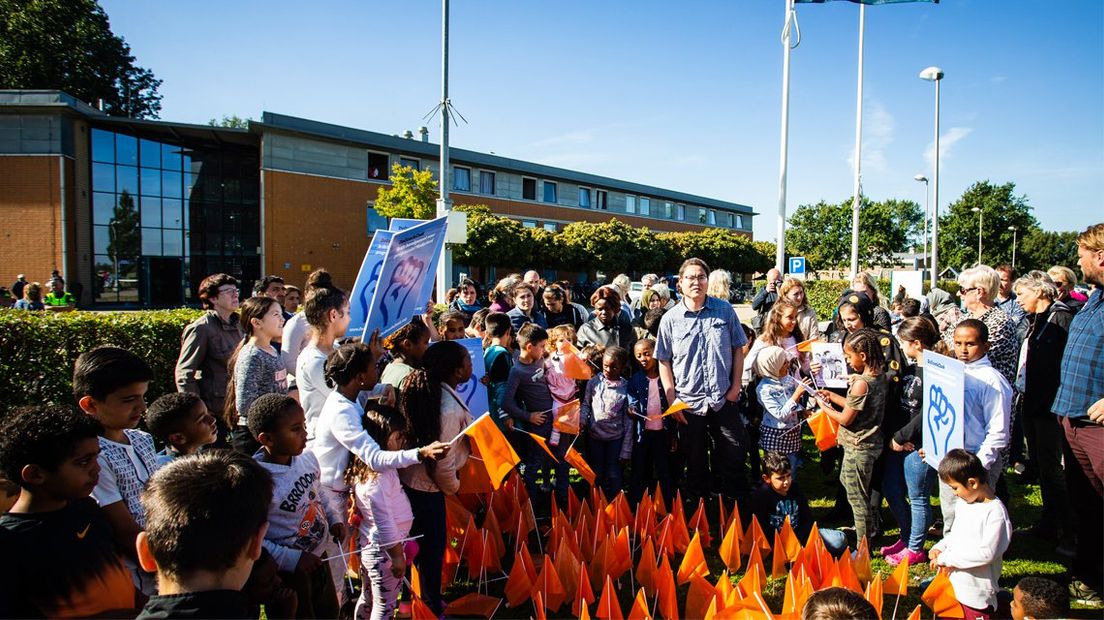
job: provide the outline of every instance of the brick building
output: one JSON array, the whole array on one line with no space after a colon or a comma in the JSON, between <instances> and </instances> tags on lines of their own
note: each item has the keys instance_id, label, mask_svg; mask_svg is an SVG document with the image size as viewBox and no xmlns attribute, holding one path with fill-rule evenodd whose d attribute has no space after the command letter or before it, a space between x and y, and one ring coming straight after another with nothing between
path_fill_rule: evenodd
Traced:
<instances>
[{"instance_id":1,"label":"brick building","mask_svg":"<svg viewBox=\"0 0 1104 620\"><path fill-rule=\"evenodd\" d=\"M270 113L244 130L110 117L60 91L0 91L0 286L12 282L18 273L43 282L54 268L62 273L85 307L160 307L195 303L195 286L207 274L223 271L238 277L248 287L263 274L277 274L298 285L312 268L326 266L340 284L350 287L373 232L388 225L371 207L379 188L387 185L391 163L436 171L439 147L422 136L395 136ZM664 232L720 227L751 236L753 211L749 206L452 147L451 197L455 204L486 204L497 214L517 219L527 226L558 229L573 221L604 221L614 216L629 224ZM463 265L454 265L454 274L471 271Z\"/></svg>"}]
</instances>

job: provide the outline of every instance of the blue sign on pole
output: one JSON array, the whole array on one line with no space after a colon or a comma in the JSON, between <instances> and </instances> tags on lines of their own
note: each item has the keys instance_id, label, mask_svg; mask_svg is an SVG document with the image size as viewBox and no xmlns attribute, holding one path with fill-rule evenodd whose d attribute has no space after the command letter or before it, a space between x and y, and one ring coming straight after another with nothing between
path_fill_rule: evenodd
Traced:
<instances>
[{"instance_id":1,"label":"blue sign on pole","mask_svg":"<svg viewBox=\"0 0 1104 620\"><path fill-rule=\"evenodd\" d=\"M929 351L924 351L924 380L922 424L924 460L934 468L938 468L939 463L948 451L955 448L962 448L964 444L964 388L965 366L961 361Z\"/></svg>"},{"instance_id":2,"label":"blue sign on pole","mask_svg":"<svg viewBox=\"0 0 1104 620\"><path fill-rule=\"evenodd\" d=\"M467 349L471 358L473 371L472 376L468 382L457 385L456 390L474 419L489 411L489 400L487 387L481 382L486 372L483 355L482 340L478 338L469 338L456 341Z\"/></svg>"},{"instance_id":3,"label":"blue sign on pole","mask_svg":"<svg viewBox=\"0 0 1104 620\"><path fill-rule=\"evenodd\" d=\"M377 230L374 234L359 271L353 288L349 295L350 311L350 322L345 336L352 337L362 337L369 310L380 275L384 260L394 233L390 231Z\"/></svg>"},{"instance_id":4,"label":"blue sign on pole","mask_svg":"<svg viewBox=\"0 0 1104 620\"><path fill-rule=\"evenodd\" d=\"M789 267L788 272L791 274L806 274L806 261L805 257L791 257L789 260Z\"/></svg>"},{"instance_id":5,"label":"blue sign on pole","mask_svg":"<svg viewBox=\"0 0 1104 620\"><path fill-rule=\"evenodd\" d=\"M368 312L362 336L372 334L375 329L380 329L380 337L386 337L423 312L428 296L426 289L430 287L437 261L443 248L448 218L442 217L394 233L383 261L379 278Z\"/></svg>"}]
</instances>

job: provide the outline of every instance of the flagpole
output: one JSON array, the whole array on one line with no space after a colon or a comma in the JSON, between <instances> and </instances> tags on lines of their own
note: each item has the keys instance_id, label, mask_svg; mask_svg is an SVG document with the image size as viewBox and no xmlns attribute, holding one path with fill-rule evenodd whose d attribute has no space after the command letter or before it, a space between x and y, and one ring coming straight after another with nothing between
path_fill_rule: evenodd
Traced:
<instances>
[{"instance_id":1,"label":"flagpole","mask_svg":"<svg viewBox=\"0 0 1104 620\"><path fill-rule=\"evenodd\" d=\"M865 4L860 4L859 13L858 77L857 87L856 121L854 159L854 190L852 208L852 223L851 266L850 276L853 280L859 271L858 247L859 243L859 217L861 198L861 160L862 126L864 51L865 12Z\"/></svg>"},{"instance_id":2,"label":"flagpole","mask_svg":"<svg viewBox=\"0 0 1104 620\"><path fill-rule=\"evenodd\" d=\"M779 182L776 257L775 267L781 272L785 274L785 230L787 195L788 150L790 62L791 50L791 26L796 26L796 15L794 9L794 0L786 0L786 11L785 20L782 36L782 42L784 50L783 59L781 122Z\"/></svg>"}]
</instances>

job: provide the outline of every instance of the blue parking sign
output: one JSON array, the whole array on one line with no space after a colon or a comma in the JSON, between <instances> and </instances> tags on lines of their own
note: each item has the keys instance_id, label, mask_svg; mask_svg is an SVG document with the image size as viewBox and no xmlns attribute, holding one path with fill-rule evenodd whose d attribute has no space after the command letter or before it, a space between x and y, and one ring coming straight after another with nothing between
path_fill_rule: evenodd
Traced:
<instances>
[{"instance_id":1,"label":"blue parking sign","mask_svg":"<svg viewBox=\"0 0 1104 620\"><path fill-rule=\"evenodd\" d=\"M791 257L789 260L789 268L788 272L791 274L806 274L806 261L805 257Z\"/></svg>"}]
</instances>

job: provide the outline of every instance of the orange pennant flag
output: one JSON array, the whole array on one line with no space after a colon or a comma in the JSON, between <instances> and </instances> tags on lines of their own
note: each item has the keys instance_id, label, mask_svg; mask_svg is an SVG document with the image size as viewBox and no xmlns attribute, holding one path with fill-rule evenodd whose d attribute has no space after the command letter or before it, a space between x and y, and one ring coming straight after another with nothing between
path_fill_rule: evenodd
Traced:
<instances>
[{"instance_id":1,"label":"orange pennant flag","mask_svg":"<svg viewBox=\"0 0 1104 620\"><path fill-rule=\"evenodd\" d=\"M595 601L595 595L593 591L587 571L587 565L581 562L578 583L578 587L576 593L573 598L572 613L576 614L580 614L580 608L584 608Z\"/></svg>"},{"instance_id":2,"label":"orange pennant flag","mask_svg":"<svg viewBox=\"0 0 1104 620\"><path fill-rule=\"evenodd\" d=\"M487 531L483 528L481 535L480 566L485 572L485 574L498 573L502 571L501 559L497 553L494 542Z\"/></svg>"},{"instance_id":3,"label":"orange pennant flag","mask_svg":"<svg viewBox=\"0 0 1104 620\"><path fill-rule=\"evenodd\" d=\"M824 410L820 410L806 419L814 435L818 449L824 451L837 446L839 424L832 420Z\"/></svg>"},{"instance_id":4,"label":"orange pennant flag","mask_svg":"<svg viewBox=\"0 0 1104 620\"><path fill-rule=\"evenodd\" d=\"M506 547L498 521L493 510L489 510L485 516L483 526L487 533L489 538L494 544L494 549L499 559L506 554Z\"/></svg>"},{"instance_id":5,"label":"orange pennant flag","mask_svg":"<svg viewBox=\"0 0 1104 620\"><path fill-rule=\"evenodd\" d=\"M851 563L851 554L847 549L837 561L837 570L841 581L844 587L859 594L863 594L863 590L855 571Z\"/></svg>"},{"instance_id":6,"label":"orange pennant flag","mask_svg":"<svg viewBox=\"0 0 1104 620\"><path fill-rule=\"evenodd\" d=\"M580 609L578 613L578 620L591 620L591 616L590 616L588 607L586 604L582 604Z\"/></svg>"},{"instance_id":7,"label":"orange pennant flag","mask_svg":"<svg viewBox=\"0 0 1104 620\"><path fill-rule=\"evenodd\" d=\"M465 595L453 601L446 606L445 611L446 616L477 616L490 619L502 603L502 599L473 592Z\"/></svg>"},{"instance_id":8,"label":"orange pennant flag","mask_svg":"<svg viewBox=\"0 0 1104 620\"><path fill-rule=\"evenodd\" d=\"M909 579L909 567L908 558L904 557L890 576L885 580L884 587L884 593L893 595L902 596L907 595Z\"/></svg>"},{"instance_id":9,"label":"orange pennant flag","mask_svg":"<svg viewBox=\"0 0 1104 620\"><path fill-rule=\"evenodd\" d=\"M534 620L547 620L546 606L545 605L541 594L539 591L534 594L533 600L534 608Z\"/></svg>"},{"instance_id":10,"label":"orange pennant flag","mask_svg":"<svg viewBox=\"0 0 1104 620\"><path fill-rule=\"evenodd\" d=\"M657 543L656 547L657 555L673 559L675 553L674 551L672 529L673 517L669 515L659 523Z\"/></svg>"},{"instance_id":11,"label":"orange pennant flag","mask_svg":"<svg viewBox=\"0 0 1104 620\"><path fill-rule=\"evenodd\" d=\"M580 416L581 408L579 399L575 399L564 404L554 403L552 412L553 420L553 427L563 433L575 435L579 434L580 430Z\"/></svg>"},{"instance_id":12,"label":"orange pennant flag","mask_svg":"<svg viewBox=\"0 0 1104 620\"><path fill-rule=\"evenodd\" d=\"M718 607L718 611L726 606L726 602L735 591L735 587L732 583L731 578L727 570L724 570L714 586L717 595Z\"/></svg>"},{"instance_id":13,"label":"orange pennant flag","mask_svg":"<svg viewBox=\"0 0 1104 620\"><path fill-rule=\"evenodd\" d=\"M459 494L481 494L494 492L494 485L485 467L476 444L471 444L471 456L457 472L460 481Z\"/></svg>"},{"instance_id":14,"label":"orange pennant flag","mask_svg":"<svg viewBox=\"0 0 1104 620\"><path fill-rule=\"evenodd\" d=\"M538 577L534 585L542 595L546 608L556 612L564 601L566 593L554 566L553 562L549 556L545 555Z\"/></svg>"},{"instance_id":15,"label":"orange pennant flag","mask_svg":"<svg viewBox=\"0 0 1104 620\"><path fill-rule=\"evenodd\" d=\"M738 518L730 522L719 548L719 554L722 561L730 572L734 573L740 568L742 563L741 556L741 535L740 526Z\"/></svg>"},{"instance_id":16,"label":"orange pennant flag","mask_svg":"<svg viewBox=\"0 0 1104 620\"><path fill-rule=\"evenodd\" d=\"M658 610L661 615L668 620L679 620L677 601L677 595L673 572L670 567L667 557L662 554L656 576L658 603Z\"/></svg>"},{"instance_id":17,"label":"orange pennant flag","mask_svg":"<svg viewBox=\"0 0 1104 620\"><path fill-rule=\"evenodd\" d=\"M881 619L884 602L883 589L882 581L879 575L875 575L866 588L865 597L874 607L878 614L879 620Z\"/></svg>"},{"instance_id":18,"label":"orange pennant flag","mask_svg":"<svg viewBox=\"0 0 1104 620\"><path fill-rule=\"evenodd\" d=\"M639 588L628 616L628 620L651 620L652 618L647 602L643 588Z\"/></svg>"},{"instance_id":19,"label":"orange pennant flag","mask_svg":"<svg viewBox=\"0 0 1104 620\"><path fill-rule=\"evenodd\" d=\"M484 414L463 432L469 437L471 443L476 446L480 455L481 462L494 488L499 489L507 474L520 463L520 459L506 438L498 428L489 414Z\"/></svg>"},{"instance_id":20,"label":"orange pennant flag","mask_svg":"<svg viewBox=\"0 0 1104 620\"><path fill-rule=\"evenodd\" d=\"M704 553L702 548L699 534L695 533L690 543L679 567L677 575L677 581L680 585L690 581L692 575L696 575L702 577L707 576L709 572L708 566L704 557ZM693 617L688 614L687 617Z\"/></svg>"},{"instance_id":21,"label":"orange pennant flag","mask_svg":"<svg viewBox=\"0 0 1104 620\"><path fill-rule=\"evenodd\" d=\"M531 555L526 545L522 545L517 553L520 555L522 562L531 583L535 583L538 575L536 568Z\"/></svg>"},{"instance_id":22,"label":"orange pennant flag","mask_svg":"<svg viewBox=\"0 0 1104 620\"><path fill-rule=\"evenodd\" d=\"M564 460L575 468L582 477L593 487L596 480L596 474L577 450L572 446L567 451L565 455Z\"/></svg>"},{"instance_id":23,"label":"orange pennant flag","mask_svg":"<svg viewBox=\"0 0 1104 620\"><path fill-rule=\"evenodd\" d=\"M723 495L718 495L718 506L719 510L718 515L718 535L727 528L727 518L725 504Z\"/></svg>"},{"instance_id":24,"label":"orange pennant flag","mask_svg":"<svg viewBox=\"0 0 1104 620\"><path fill-rule=\"evenodd\" d=\"M595 614L596 618L612 620L623 620L623 614L613 586L611 578L607 575L600 599Z\"/></svg>"},{"instance_id":25,"label":"orange pennant flag","mask_svg":"<svg viewBox=\"0 0 1104 620\"><path fill-rule=\"evenodd\" d=\"M666 410L658 417L665 417L684 410L689 409L689 405L684 402L680 399L676 398L674 402L670 404Z\"/></svg>"},{"instance_id":26,"label":"orange pennant flag","mask_svg":"<svg viewBox=\"0 0 1104 620\"><path fill-rule=\"evenodd\" d=\"M709 582L700 575L692 573L689 587L686 595L685 612L686 619L699 618L704 618L706 612L710 604L716 596L716 590Z\"/></svg>"},{"instance_id":27,"label":"orange pennant flag","mask_svg":"<svg viewBox=\"0 0 1104 620\"><path fill-rule=\"evenodd\" d=\"M632 556L627 526L621 528L616 537L614 537L610 552L610 556L606 568L607 572L612 578L617 579L626 572L632 569Z\"/></svg>"},{"instance_id":28,"label":"orange pennant flag","mask_svg":"<svg viewBox=\"0 0 1104 620\"><path fill-rule=\"evenodd\" d=\"M676 499L671 508L672 524L672 541L675 549L679 552L685 553L690 542L690 537L682 505L681 498L677 491Z\"/></svg>"},{"instance_id":29,"label":"orange pennant flag","mask_svg":"<svg viewBox=\"0 0 1104 620\"><path fill-rule=\"evenodd\" d=\"M787 558L791 561L796 561L802 550L802 546L793 529L790 522L788 514L784 520L780 533L781 543Z\"/></svg>"},{"instance_id":30,"label":"orange pennant flag","mask_svg":"<svg viewBox=\"0 0 1104 620\"><path fill-rule=\"evenodd\" d=\"M666 516L668 512L664 498L662 493L660 484L657 482L653 496L654 498L654 510L657 517L662 518Z\"/></svg>"},{"instance_id":31,"label":"orange pennant flag","mask_svg":"<svg viewBox=\"0 0 1104 620\"><path fill-rule=\"evenodd\" d=\"M738 587L745 597L750 597L753 592L760 592L763 584L766 580L765 571L762 562L758 546L753 546L748 559L747 569L744 576L739 582Z\"/></svg>"},{"instance_id":32,"label":"orange pennant flag","mask_svg":"<svg viewBox=\"0 0 1104 620\"><path fill-rule=\"evenodd\" d=\"M921 596L921 600L934 611L936 616L944 618L963 618L964 614L961 605L956 598L953 587L947 575L946 569L940 568L935 577Z\"/></svg>"},{"instance_id":33,"label":"orange pennant flag","mask_svg":"<svg viewBox=\"0 0 1104 620\"><path fill-rule=\"evenodd\" d=\"M796 350L801 353L811 353L812 349L811 345L815 342L819 342L817 338L813 338L801 342L796 345Z\"/></svg>"},{"instance_id":34,"label":"orange pennant flag","mask_svg":"<svg viewBox=\"0 0 1104 620\"><path fill-rule=\"evenodd\" d=\"M853 559L852 563L856 574L860 581L866 583L870 583L873 578L868 542L865 535L858 545L857 549L853 555Z\"/></svg>"},{"instance_id":35,"label":"orange pennant flag","mask_svg":"<svg viewBox=\"0 0 1104 620\"><path fill-rule=\"evenodd\" d=\"M438 620L438 616L426 604L421 598L415 595L412 598L411 616L413 620Z\"/></svg>"},{"instance_id":36,"label":"orange pennant flag","mask_svg":"<svg viewBox=\"0 0 1104 620\"><path fill-rule=\"evenodd\" d=\"M747 554L750 554L752 546L757 546L762 553L769 553L771 550L771 545L769 541L766 537L757 518L753 517L750 521L744 538L741 545L743 547L742 551Z\"/></svg>"},{"instance_id":37,"label":"orange pennant flag","mask_svg":"<svg viewBox=\"0 0 1104 620\"><path fill-rule=\"evenodd\" d=\"M648 596L655 596L657 591L655 574L657 569L657 564L655 551L651 538L646 538L641 546L642 550L635 574L636 579L645 590Z\"/></svg>"},{"instance_id":38,"label":"orange pennant flag","mask_svg":"<svg viewBox=\"0 0 1104 620\"><path fill-rule=\"evenodd\" d=\"M689 524L689 529L697 532L701 534L703 547L711 547L712 540L709 531L709 525L704 504L704 499L699 499L698 507Z\"/></svg>"},{"instance_id":39,"label":"orange pennant flag","mask_svg":"<svg viewBox=\"0 0 1104 620\"><path fill-rule=\"evenodd\" d=\"M560 347L560 352L563 356L563 363L564 375L570 379L579 380L588 380L593 377L593 371L590 365L577 348L569 342L563 341Z\"/></svg>"},{"instance_id":40,"label":"orange pennant flag","mask_svg":"<svg viewBox=\"0 0 1104 620\"><path fill-rule=\"evenodd\" d=\"M788 558L785 553L779 532L775 530L774 535L774 543L772 551L772 559L771 578L779 578L785 576L787 572L786 566Z\"/></svg>"},{"instance_id":41,"label":"orange pennant flag","mask_svg":"<svg viewBox=\"0 0 1104 620\"><path fill-rule=\"evenodd\" d=\"M504 592L509 607L517 607L529 599L532 593L533 586L526 569L520 553L518 553L515 559L505 586Z\"/></svg>"},{"instance_id":42,"label":"orange pennant flag","mask_svg":"<svg viewBox=\"0 0 1104 620\"><path fill-rule=\"evenodd\" d=\"M921 605L918 604L910 614L907 618L907 620L921 620Z\"/></svg>"},{"instance_id":43,"label":"orange pennant flag","mask_svg":"<svg viewBox=\"0 0 1104 620\"><path fill-rule=\"evenodd\" d=\"M799 613L800 609L797 608L798 591L800 581L800 577L796 566L790 571L785 583L782 611L783 615Z\"/></svg>"},{"instance_id":44,"label":"orange pennant flag","mask_svg":"<svg viewBox=\"0 0 1104 620\"><path fill-rule=\"evenodd\" d=\"M559 462L559 459L555 457L555 456L547 445L547 439L538 434L533 433L516 428L514 429L525 434L532 438L546 453L554 462Z\"/></svg>"}]
</instances>

